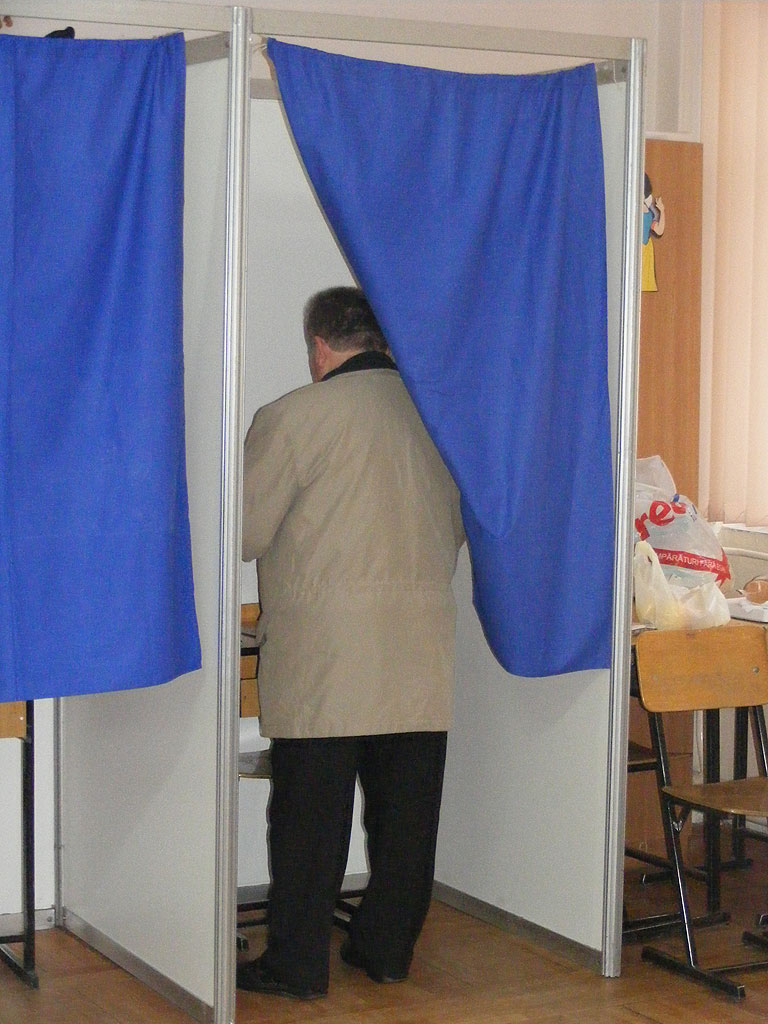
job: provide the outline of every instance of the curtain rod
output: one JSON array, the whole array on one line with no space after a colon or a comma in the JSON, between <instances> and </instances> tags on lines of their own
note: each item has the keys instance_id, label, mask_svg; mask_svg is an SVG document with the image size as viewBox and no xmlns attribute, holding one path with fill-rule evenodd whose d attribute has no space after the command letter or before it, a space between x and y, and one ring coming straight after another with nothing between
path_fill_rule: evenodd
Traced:
<instances>
[{"instance_id":1,"label":"curtain rod","mask_svg":"<svg viewBox=\"0 0 768 1024\"><path fill-rule=\"evenodd\" d=\"M228 59L230 50L230 35L227 31L212 35L185 40L185 53L187 66L210 62L219 59Z\"/></svg>"},{"instance_id":2,"label":"curtain rod","mask_svg":"<svg viewBox=\"0 0 768 1024\"><path fill-rule=\"evenodd\" d=\"M617 83L626 82L628 65L626 61L616 60L607 60L595 64L597 84L598 86ZM273 78L252 77L250 81L250 99L275 100L279 99L279 92Z\"/></svg>"}]
</instances>

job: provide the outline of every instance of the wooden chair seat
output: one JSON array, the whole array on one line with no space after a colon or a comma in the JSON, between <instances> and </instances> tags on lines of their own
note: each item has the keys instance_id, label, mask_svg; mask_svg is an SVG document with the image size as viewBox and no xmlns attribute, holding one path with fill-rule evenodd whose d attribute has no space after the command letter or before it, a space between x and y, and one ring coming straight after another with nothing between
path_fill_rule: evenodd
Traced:
<instances>
[{"instance_id":1,"label":"wooden chair seat","mask_svg":"<svg viewBox=\"0 0 768 1024\"><path fill-rule=\"evenodd\" d=\"M698 785L682 786L664 786L664 792L675 802L681 802L698 811L713 811L724 816L733 814L742 815L747 818L768 818L768 779L759 776L751 779L734 779L724 782L709 782Z\"/></svg>"},{"instance_id":2,"label":"wooden chair seat","mask_svg":"<svg viewBox=\"0 0 768 1024\"><path fill-rule=\"evenodd\" d=\"M257 624L260 613L260 607L258 603L247 603L241 605L241 646L240 669L240 714L241 718L259 717L260 713L257 678L258 672L258 650L255 644L255 639Z\"/></svg>"},{"instance_id":3,"label":"wooden chair seat","mask_svg":"<svg viewBox=\"0 0 768 1024\"><path fill-rule=\"evenodd\" d=\"M256 679L257 674L258 654L241 654L240 663L240 680Z\"/></svg>"},{"instance_id":4,"label":"wooden chair seat","mask_svg":"<svg viewBox=\"0 0 768 1024\"><path fill-rule=\"evenodd\" d=\"M241 632L254 636L260 612L260 605L255 602L253 603L245 603L241 605Z\"/></svg>"}]
</instances>

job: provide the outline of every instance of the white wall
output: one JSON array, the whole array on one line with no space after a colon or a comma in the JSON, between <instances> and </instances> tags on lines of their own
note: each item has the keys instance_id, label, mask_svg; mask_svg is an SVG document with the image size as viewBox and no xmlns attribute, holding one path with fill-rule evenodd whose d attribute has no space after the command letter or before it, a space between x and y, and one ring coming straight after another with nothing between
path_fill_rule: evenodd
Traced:
<instances>
[{"instance_id":1,"label":"white wall","mask_svg":"<svg viewBox=\"0 0 768 1024\"><path fill-rule=\"evenodd\" d=\"M648 43L646 94L646 129L648 134L680 137L700 142L702 22L707 0L387 0L386 4L378 0L254 0L253 8L353 14L367 16L506 26L528 29L645 38ZM12 31L38 34L60 26L61 22L45 22L17 19ZM394 59L420 63L425 51L415 48L407 56L401 48ZM130 36L133 31L120 26L105 26L102 35ZM260 59L256 64L256 74L267 75L266 66ZM344 49L344 51L366 56L366 47ZM212 6L231 6L226 0L209 0Z\"/></svg>"},{"instance_id":2,"label":"white wall","mask_svg":"<svg viewBox=\"0 0 768 1024\"><path fill-rule=\"evenodd\" d=\"M377 0L262 0L253 7L408 18L443 22L508 26L525 29L643 38L648 42L646 93L646 130L648 134L682 137L697 142L700 136L701 55L704 0L391 0L385 5ZM386 57L382 48L376 51L377 57L419 63L426 60L424 49L391 47ZM320 42L328 48L362 56L373 56L372 48L361 45L333 46ZM256 74L267 74L264 61L258 60Z\"/></svg>"}]
</instances>

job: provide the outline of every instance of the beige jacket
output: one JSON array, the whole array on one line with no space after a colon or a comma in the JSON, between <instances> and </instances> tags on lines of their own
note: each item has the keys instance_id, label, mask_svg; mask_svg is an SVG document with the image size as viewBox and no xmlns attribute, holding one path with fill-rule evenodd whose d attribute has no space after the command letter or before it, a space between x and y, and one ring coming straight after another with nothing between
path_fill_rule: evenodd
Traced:
<instances>
[{"instance_id":1,"label":"beige jacket","mask_svg":"<svg viewBox=\"0 0 768 1024\"><path fill-rule=\"evenodd\" d=\"M294 391L257 412L245 442L243 559L257 558L261 607L259 688L263 736L295 738L444 730L450 726L454 670L455 607L451 584L463 535L456 487L427 434L397 372L389 369L352 370Z\"/></svg>"}]
</instances>

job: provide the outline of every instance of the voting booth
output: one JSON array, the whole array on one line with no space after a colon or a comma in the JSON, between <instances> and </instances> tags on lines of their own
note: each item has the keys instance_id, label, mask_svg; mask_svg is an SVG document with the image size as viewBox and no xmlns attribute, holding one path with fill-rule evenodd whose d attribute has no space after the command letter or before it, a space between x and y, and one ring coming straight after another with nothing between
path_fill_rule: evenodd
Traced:
<instances>
[{"instance_id":1,"label":"voting booth","mask_svg":"<svg viewBox=\"0 0 768 1024\"><path fill-rule=\"evenodd\" d=\"M454 905L501 922L523 921L564 942L606 976L620 972L625 753L628 695L631 521L634 450L638 244L643 45L640 41L368 18L145 2L109 5L113 35L145 37L182 30L186 55L186 104L184 126L183 319L184 413L189 524L201 666L163 684L58 698L54 718L55 923L70 930L200 1020L234 1020L235 908L238 888L266 885L266 787L242 783L238 821L237 751L264 746L253 719L239 720L240 602L257 600L255 573L239 561L241 451L244 426L257 407L308 381L301 327L301 307L311 292L355 278L300 160L261 42L270 37L369 60L481 75L536 75L594 62L605 182L607 365L610 463L615 543L609 559L610 597L606 664L541 677L512 675L492 656L473 605L471 570L465 549L454 581L458 605L456 720L450 737L437 863L436 896ZM13 15L73 24L80 39L107 16L99 3L20 0ZM362 829L356 824L347 873L365 872ZM577 210L563 229L579 231Z\"/></svg>"},{"instance_id":2,"label":"voting booth","mask_svg":"<svg viewBox=\"0 0 768 1024\"><path fill-rule=\"evenodd\" d=\"M248 41L245 12L219 7L130 4L110 8L87 4L19 4L13 15L32 37L71 24L76 38L2 40L30 59L59 62L40 92L52 89L67 63L82 61L72 90L95 62L117 77L114 94L92 100L107 123L126 106L122 82L137 51L146 45L173 46L173 67L165 54L147 72L143 90L127 111L144 146L183 146L183 163L172 165L176 192L171 217L183 214L183 252L170 270L184 279L148 282L174 299L183 292L183 406L178 415L185 428L186 484L200 667L162 684L145 673L117 691L75 695L90 667L86 660L61 682L54 718L54 866L56 923L75 933L199 1019L213 1019L217 980L215 934L233 927L234 909L228 909L226 927L217 926L217 908L229 906L217 887L229 879L221 819L235 813L217 767L235 727L223 710L229 701L235 710L239 655L238 522L240 455L237 354L242 330L244 207L242 189L248 73ZM112 646L114 665L104 670L102 691L110 691L145 631L127 630L120 612L92 637L95 650ZM135 241L125 232L133 209L105 229L136 267L161 244L149 223ZM55 657L53 637L70 610L58 600L40 608L39 647ZM124 339L98 377L120 384L141 338L139 331ZM177 120L165 128L166 138L154 139L146 126L152 101L158 94ZM138 396L169 367L181 367L174 354L139 371ZM94 130L100 166L111 166L111 145ZM117 188L128 188L121 179L143 156L116 160ZM148 202L146 183L157 176L148 173L134 204L138 217ZM159 434L166 408L147 409L147 420ZM111 455L110 435L93 453L94 464ZM144 581L133 581L135 607L146 605ZM170 76L181 73L183 90L166 99ZM101 212L100 195L90 194L82 206ZM38 843L38 861L45 862L51 852ZM141 466L144 455L134 439L134 457ZM40 751L47 746L38 718ZM83 308L92 305L83 282ZM229 994L233 979L220 979ZM132 285L129 268L123 288ZM93 337L107 333L100 324Z\"/></svg>"}]
</instances>

